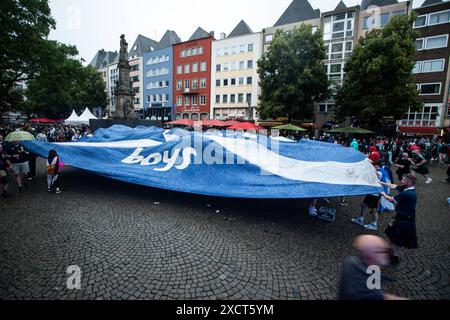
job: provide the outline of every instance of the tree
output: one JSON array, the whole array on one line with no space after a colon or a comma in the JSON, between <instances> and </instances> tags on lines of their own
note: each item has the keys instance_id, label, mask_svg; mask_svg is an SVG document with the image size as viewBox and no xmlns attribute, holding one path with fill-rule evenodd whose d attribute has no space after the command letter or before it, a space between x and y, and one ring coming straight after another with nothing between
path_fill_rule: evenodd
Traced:
<instances>
[{"instance_id":1,"label":"tree","mask_svg":"<svg viewBox=\"0 0 450 320\"><path fill-rule=\"evenodd\" d=\"M278 30L274 37L269 49L258 62L258 71L262 93L260 97L260 114L262 118L286 116L290 119L294 118L301 119L312 118L314 111L314 101L320 101L326 97L328 90L328 78L322 63L326 58L325 48L320 30L313 34L311 25L303 25L288 33Z\"/></svg>"},{"instance_id":2,"label":"tree","mask_svg":"<svg viewBox=\"0 0 450 320\"><path fill-rule=\"evenodd\" d=\"M12 102L17 102L17 98L18 92L14 90L14 86L17 81L27 81L36 77L41 71L46 70L49 66L47 56L49 47L46 40L49 33L55 26L55 21L51 16L50 8L48 4L48 0L2 0L0 3L0 63L0 111L10 108Z\"/></svg>"},{"instance_id":3,"label":"tree","mask_svg":"<svg viewBox=\"0 0 450 320\"><path fill-rule=\"evenodd\" d=\"M75 59L78 53L75 47L62 44L55 41L48 41L48 45L52 47L51 53L48 58L52 65L47 70L42 72L35 78L29 81L27 90L24 92L27 98L22 106L22 110L28 114L35 114L39 116L52 117L63 117L68 116L73 108L79 112L86 107L92 108L99 107L104 107L106 103L106 95L103 80L100 74L90 66L86 67L82 66L82 61Z\"/></svg>"},{"instance_id":4,"label":"tree","mask_svg":"<svg viewBox=\"0 0 450 320\"><path fill-rule=\"evenodd\" d=\"M366 37L359 40L344 68L345 73L343 86L339 89L336 101L338 117L342 120L346 117L356 117L360 123L379 131L383 117L392 116L398 121L408 110L417 111L422 107L412 74L415 63L414 57L416 50L414 41L418 37L418 33L412 28L416 16L412 16L396 16L382 29L374 29L367 33Z\"/></svg>"}]
</instances>

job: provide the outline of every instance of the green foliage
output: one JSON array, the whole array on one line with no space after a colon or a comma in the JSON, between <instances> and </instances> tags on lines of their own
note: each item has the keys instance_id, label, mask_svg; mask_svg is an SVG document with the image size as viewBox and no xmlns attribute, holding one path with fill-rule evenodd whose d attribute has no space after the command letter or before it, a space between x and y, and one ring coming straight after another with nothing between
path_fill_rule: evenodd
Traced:
<instances>
[{"instance_id":1,"label":"green foliage","mask_svg":"<svg viewBox=\"0 0 450 320\"><path fill-rule=\"evenodd\" d=\"M259 98L261 103L260 114L262 118L286 117L301 119L312 118L314 111L314 101L319 101L325 98L328 92L328 78L322 63L326 58L325 48L320 31L313 33L311 25L303 25L287 33L278 30L273 39L268 51L258 62L258 71L262 93Z\"/></svg>"},{"instance_id":2,"label":"green foliage","mask_svg":"<svg viewBox=\"0 0 450 320\"><path fill-rule=\"evenodd\" d=\"M379 128L382 118L386 116L393 116L396 120L401 119L411 106L412 111L418 110L422 107L412 74L415 63L414 57L416 52L414 41L419 35L412 27L416 16L396 16L382 29L374 29L367 33L365 37L360 39L351 56L347 61L344 69L345 73L343 86L339 89L337 97L338 116L342 121L345 117L356 116L362 125L375 129Z\"/></svg>"},{"instance_id":3,"label":"green foliage","mask_svg":"<svg viewBox=\"0 0 450 320\"><path fill-rule=\"evenodd\" d=\"M48 42L53 48L52 55L48 57L52 62L51 67L29 82L26 92L27 99L23 106L23 110L29 114L33 113L39 116L56 117L64 117L70 114L73 108L79 112L86 107L94 108L99 106L104 107L106 103L106 94L104 90L104 84L100 74L96 70L91 67L84 67L81 62L75 58L77 51L75 47L69 46L53 41Z\"/></svg>"},{"instance_id":4,"label":"green foliage","mask_svg":"<svg viewBox=\"0 0 450 320\"><path fill-rule=\"evenodd\" d=\"M51 16L48 0L1 0L0 5L0 95L0 111L10 108L12 102L16 103L19 92L13 90L15 82L34 78L40 72L48 68L48 61L46 60L47 46L46 39L51 29L55 27L55 22Z\"/></svg>"}]
</instances>

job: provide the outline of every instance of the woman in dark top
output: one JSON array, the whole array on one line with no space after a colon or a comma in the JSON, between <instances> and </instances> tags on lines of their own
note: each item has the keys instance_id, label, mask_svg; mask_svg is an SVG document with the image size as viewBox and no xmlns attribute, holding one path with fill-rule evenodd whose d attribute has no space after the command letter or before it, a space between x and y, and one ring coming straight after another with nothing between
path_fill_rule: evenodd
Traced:
<instances>
[{"instance_id":1,"label":"woman in dark top","mask_svg":"<svg viewBox=\"0 0 450 320\"><path fill-rule=\"evenodd\" d=\"M398 176L399 181L402 181L403 177L403 175L409 174L410 172L411 160L410 162L408 153L403 153L401 158L397 160L397 161L395 164L396 167L398 167L396 173Z\"/></svg>"},{"instance_id":2,"label":"woman in dark top","mask_svg":"<svg viewBox=\"0 0 450 320\"><path fill-rule=\"evenodd\" d=\"M394 265L400 263L400 258L401 248L414 249L418 248L417 234L416 229L416 221L415 223L416 214L417 196L415 187L416 183L416 178L410 174L403 177L402 186L397 186L388 184L389 188L395 189L400 192L395 197L391 197L382 192L381 195L389 201L395 204L396 215L391 222L385 232L390 241L392 250L391 260Z\"/></svg>"}]
</instances>

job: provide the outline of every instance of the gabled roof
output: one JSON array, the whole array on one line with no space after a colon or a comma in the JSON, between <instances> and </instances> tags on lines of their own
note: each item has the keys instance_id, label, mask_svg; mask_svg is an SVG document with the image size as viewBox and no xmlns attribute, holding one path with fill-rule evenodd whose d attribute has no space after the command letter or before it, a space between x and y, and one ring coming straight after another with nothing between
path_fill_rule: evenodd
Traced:
<instances>
[{"instance_id":1,"label":"gabled roof","mask_svg":"<svg viewBox=\"0 0 450 320\"><path fill-rule=\"evenodd\" d=\"M139 34L133 45L129 50L129 57L135 56L142 57L145 52L152 51L158 48L158 44L155 40L151 39Z\"/></svg>"},{"instance_id":2,"label":"gabled roof","mask_svg":"<svg viewBox=\"0 0 450 320\"><path fill-rule=\"evenodd\" d=\"M228 36L227 38L229 38L246 35L254 33L244 20L241 20L238 24Z\"/></svg>"},{"instance_id":3,"label":"gabled roof","mask_svg":"<svg viewBox=\"0 0 450 320\"><path fill-rule=\"evenodd\" d=\"M347 7L343 1L341 0L335 9L335 11L342 10L348 9L347 8Z\"/></svg>"},{"instance_id":4,"label":"gabled roof","mask_svg":"<svg viewBox=\"0 0 450 320\"><path fill-rule=\"evenodd\" d=\"M292 2L275 24L274 27L298 22L305 21L317 18L320 18L320 9L314 10L310 4L307 0L293 0Z\"/></svg>"},{"instance_id":5,"label":"gabled roof","mask_svg":"<svg viewBox=\"0 0 450 320\"><path fill-rule=\"evenodd\" d=\"M196 31L194 33L189 39L188 41L191 41L206 38L211 37L211 35L210 34L200 27L198 27Z\"/></svg>"},{"instance_id":6,"label":"gabled roof","mask_svg":"<svg viewBox=\"0 0 450 320\"><path fill-rule=\"evenodd\" d=\"M104 49L98 51L92 60L89 64L91 66L95 68L96 69L100 69L100 66L104 59L106 55L106 53Z\"/></svg>"},{"instance_id":7,"label":"gabled roof","mask_svg":"<svg viewBox=\"0 0 450 320\"><path fill-rule=\"evenodd\" d=\"M161 49L170 47L174 44L180 43L181 41L180 37L176 34L176 32L169 30L167 30L161 39L159 43L158 48Z\"/></svg>"},{"instance_id":8,"label":"gabled roof","mask_svg":"<svg viewBox=\"0 0 450 320\"><path fill-rule=\"evenodd\" d=\"M443 3L443 1L441 0L427 0L420 6L423 7L424 7L437 4Z\"/></svg>"},{"instance_id":9,"label":"gabled roof","mask_svg":"<svg viewBox=\"0 0 450 320\"><path fill-rule=\"evenodd\" d=\"M361 4L361 10L365 10L369 7L372 6L376 6L381 7L394 4L396 4L399 2L396 0L363 0Z\"/></svg>"},{"instance_id":10,"label":"gabled roof","mask_svg":"<svg viewBox=\"0 0 450 320\"><path fill-rule=\"evenodd\" d=\"M93 59L90 64L93 67L98 70L104 68L108 65L119 62L117 61L119 56L117 52L106 51L104 49L100 50L99 50Z\"/></svg>"}]
</instances>

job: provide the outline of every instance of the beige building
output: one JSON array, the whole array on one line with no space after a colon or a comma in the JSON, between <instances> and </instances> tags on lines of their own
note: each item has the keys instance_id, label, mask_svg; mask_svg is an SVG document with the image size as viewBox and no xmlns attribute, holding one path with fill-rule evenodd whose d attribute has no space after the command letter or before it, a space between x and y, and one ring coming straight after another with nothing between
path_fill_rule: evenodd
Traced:
<instances>
[{"instance_id":1,"label":"beige building","mask_svg":"<svg viewBox=\"0 0 450 320\"><path fill-rule=\"evenodd\" d=\"M257 62L262 54L262 49L261 45L262 33L254 33L244 21L241 21L227 38L223 33L220 40L213 41L212 48L211 106L211 118L225 120L239 118L249 120L255 120L259 117L257 111L259 90L257 68Z\"/></svg>"}]
</instances>

